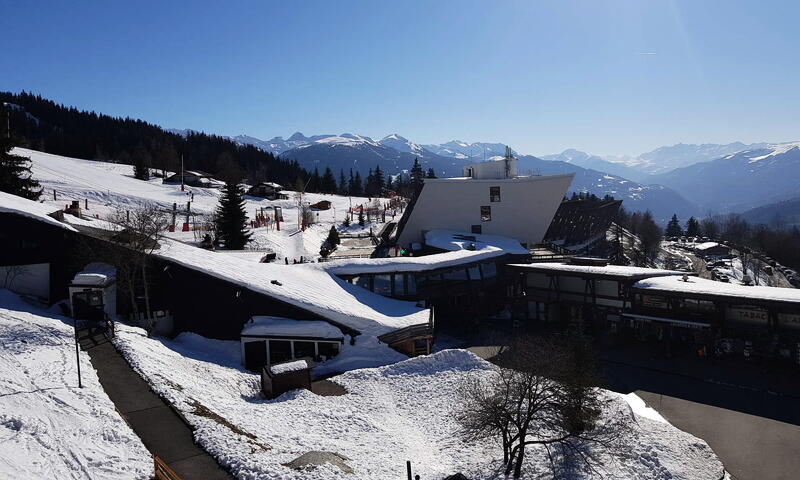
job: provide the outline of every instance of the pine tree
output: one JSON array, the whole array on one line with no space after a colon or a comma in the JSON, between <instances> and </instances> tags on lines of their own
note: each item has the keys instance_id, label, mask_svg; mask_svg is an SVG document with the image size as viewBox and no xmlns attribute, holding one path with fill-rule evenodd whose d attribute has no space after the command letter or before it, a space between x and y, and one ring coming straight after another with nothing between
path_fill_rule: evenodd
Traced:
<instances>
[{"instance_id":1,"label":"pine tree","mask_svg":"<svg viewBox=\"0 0 800 480\"><path fill-rule=\"evenodd\" d=\"M243 198L244 191L237 183L229 182L224 186L217 211L217 215L216 226L219 238L225 247L232 250L241 249L250 241L251 234L247 230L247 218L245 208L245 202Z\"/></svg>"},{"instance_id":2,"label":"pine tree","mask_svg":"<svg viewBox=\"0 0 800 480\"><path fill-rule=\"evenodd\" d=\"M687 220L686 225L686 229L685 234L688 236L698 236L700 233L700 225L698 221L692 216Z\"/></svg>"},{"instance_id":3,"label":"pine tree","mask_svg":"<svg viewBox=\"0 0 800 480\"><path fill-rule=\"evenodd\" d=\"M348 187L344 174L343 169L340 169L340 174L337 189L337 193L340 195L347 195L349 190Z\"/></svg>"},{"instance_id":4,"label":"pine tree","mask_svg":"<svg viewBox=\"0 0 800 480\"><path fill-rule=\"evenodd\" d=\"M373 177L372 194L369 196L376 197L381 196L385 181L384 180L384 175L382 171L378 165L376 168Z\"/></svg>"},{"instance_id":5,"label":"pine tree","mask_svg":"<svg viewBox=\"0 0 800 480\"><path fill-rule=\"evenodd\" d=\"M331 247L341 244L339 235L335 225L332 225L329 231L329 233L326 239L327 244Z\"/></svg>"},{"instance_id":6,"label":"pine tree","mask_svg":"<svg viewBox=\"0 0 800 480\"><path fill-rule=\"evenodd\" d=\"M358 220L358 224L363 227L365 225L365 221L364 217L363 208L359 210Z\"/></svg>"},{"instance_id":7,"label":"pine tree","mask_svg":"<svg viewBox=\"0 0 800 480\"><path fill-rule=\"evenodd\" d=\"M356 196L362 196L363 194L362 180L359 172L356 172L353 182L353 186L351 191L351 195Z\"/></svg>"},{"instance_id":8,"label":"pine tree","mask_svg":"<svg viewBox=\"0 0 800 480\"><path fill-rule=\"evenodd\" d=\"M413 165L410 172L411 182L412 188L416 191L422 184L424 180L424 173L422 168L417 158L415 157Z\"/></svg>"},{"instance_id":9,"label":"pine tree","mask_svg":"<svg viewBox=\"0 0 800 480\"><path fill-rule=\"evenodd\" d=\"M134 167L134 178L141 180L150 180L150 172L149 170L151 161L151 157L147 150L142 146L138 146L134 151L133 157Z\"/></svg>"},{"instance_id":10,"label":"pine tree","mask_svg":"<svg viewBox=\"0 0 800 480\"><path fill-rule=\"evenodd\" d=\"M320 191L323 193L327 193L331 194L336 193L336 181L330 167L326 167L325 171L321 179Z\"/></svg>"},{"instance_id":11,"label":"pine tree","mask_svg":"<svg viewBox=\"0 0 800 480\"><path fill-rule=\"evenodd\" d=\"M679 222L676 214L673 215L670 221L669 221L665 230L665 235L669 237L677 237L682 235L682 229Z\"/></svg>"},{"instance_id":12,"label":"pine tree","mask_svg":"<svg viewBox=\"0 0 800 480\"><path fill-rule=\"evenodd\" d=\"M10 153L15 144L12 139L3 136L0 140L0 191L6 192L32 200L37 200L41 194L42 190L38 182L31 178L30 159L28 158Z\"/></svg>"},{"instance_id":13,"label":"pine tree","mask_svg":"<svg viewBox=\"0 0 800 480\"><path fill-rule=\"evenodd\" d=\"M437 178L435 172L433 168L429 168L427 172L426 178L433 179Z\"/></svg>"}]
</instances>

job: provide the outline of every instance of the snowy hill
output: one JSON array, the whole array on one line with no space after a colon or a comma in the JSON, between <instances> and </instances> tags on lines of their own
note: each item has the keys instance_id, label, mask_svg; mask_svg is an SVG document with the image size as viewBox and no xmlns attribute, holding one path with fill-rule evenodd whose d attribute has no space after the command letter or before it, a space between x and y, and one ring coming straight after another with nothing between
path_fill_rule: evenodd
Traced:
<instances>
[{"instance_id":1,"label":"snowy hill","mask_svg":"<svg viewBox=\"0 0 800 480\"><path fill-rule=\"evenodd\" d=\"M494 156L504 156L506 144L496 143L487 143L481 142L469 143L458 140L454 140L449 142L441 144L433 144L423 145L423 147L438 155L464 160L475 161L487 160Z\"/></svg>"},{"instance_id":2,"label":"snowy hill","mask_svg":"<svg viewBox=\"0 0 800 480\"><path fill-rule=\"evenodd\" d=\"M791 142L765 146L732 154L712 161L699 163L650 178L653 183L659 183L674 189L690 200L713 212L721 212L743 210L800 196L800 142Z\"/></svg>"},{"instance_id":3,"label":"snowy hill","mask_svg":"<svg viewBox=\"0 0 800 480\"><path fill-rule=\"evenodd\" d=\"M576 173L568 192L589 192L601 197L607 194L623 201L623 206L630 211L637 211L651 210L657 222L665 222L674 213L684 218L698 213L697 206L672 189L659 185L645 185L617 176L562 161L547 161L534 156L525 155L518 157L520 173L556 174L565 173Z\"/></svg>"},{"instance_id":4,"label":"snowy hill","mask_svg":"<svg viewBox=\"0 0 800 480\"><path fill-rule=\"evenodd\" d=\"M41 184L44 190L42 200L56 210L77 199L83 208L87 199L89 208L83 212L88 216L106 219L119 208L135 207L154 202L170 211L174 202L183 210L187 202L193 199L191 209L198 217L212 213L218 205L220 193L219 189L191 187L182 193L176 184L164 184L157 177L145 182L133 178L133 166L72 158L20 148L16 148L14 153L31 158L33 175ZM298 201L296 192L286 191L290 199L270 201L254 197L246 197L246 210L251 218L258 209L277 206L282 208L284 221L279 232L272 228L256 228L250 248L271 249L278 254L278 259L288 258L290 262L301 257L312 258L318 256L320 246L326 237L331 224L343 222L347 208L370 202L368 198L318 194L304 194L304 201L312 204L324 200L332 201L332 209L315 212L318 222L310 226L303 234L298 234ZM168 234L178 240L194 242L198 241L193 232L178 232Z\"/></svg>"},{"instance_id":5,"label":"snowy hill","mask_svg":"<svg viewBox=\"0 0 800 480\"><path fill-rule=\"evenodd\" d=\"M646 178L648 174L637 169L626 165L622 163L613 162L603 159L602 157L573 149L567 149L561 153L541 156L540 158L550 161L560 161L599 171L637 181L641 181Z\"/></svg>"},{"instance_id":6,"label":"snowy hill","mask_svg":"<svg viewBox=\"0 0 800 480\"><path fill-rule=\"evenodd\" d=\"M787 228L800 227L800 197L769 204L742 212L741 217L748 222L752 224L760 224L783 228Z\"/></svg>"}]
</instances>

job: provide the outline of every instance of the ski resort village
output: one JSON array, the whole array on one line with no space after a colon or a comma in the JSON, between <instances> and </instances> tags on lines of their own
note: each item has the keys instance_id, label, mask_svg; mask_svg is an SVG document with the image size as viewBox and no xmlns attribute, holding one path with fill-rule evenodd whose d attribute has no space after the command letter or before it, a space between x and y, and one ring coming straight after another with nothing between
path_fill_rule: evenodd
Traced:
<instances>
[{"instance_id":1,"label":"ski resort village","mask_svg":"<svg viewBox=\"0 0 800 480\"><path fill-rule=\"evenodd\" d=\"M718 480L726 475L725 464L706 441L671 424L631 390L597 376L589 345L613 361L644 361L653 368L753 368L757 363L795 379L800 360L800 296L772 260L715 239L676 235L662 240L654 257L642 250L645 240L619 223L622 201L567 195L574 175L520 175L514 153L464 166L460 177L424 178L412 164L409 198L382 186L373 197L303 192L267 180L251 185L186 170L138 176L137 166L74 158L16 147L5 154L28 165L40 192L36 200L0 191L1 256L0 329L3 335L0 452L3 476L27 478L406 478L500 478L510 474L530 478L581 478L595 474L616 478Z\"/></svg>"}]
</instances>

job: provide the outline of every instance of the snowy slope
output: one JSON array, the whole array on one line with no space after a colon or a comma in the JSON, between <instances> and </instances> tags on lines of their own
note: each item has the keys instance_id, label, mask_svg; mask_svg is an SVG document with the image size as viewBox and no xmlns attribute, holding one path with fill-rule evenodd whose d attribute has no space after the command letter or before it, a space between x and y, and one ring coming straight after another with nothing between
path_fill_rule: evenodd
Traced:
<instances>
[{"instance_id":1,"label":"snowy slope","mask_svg":"<svg viewBox=\"0 0 800 480\"><path fill-rule=\"evenodd\" d=\"M83 388L78 388L73 331L69 319L29 306L5 290L0 290L0 336L2 343L0 350L0 479L147 479L153 474L152 459L145 447L116 411L113 404L103 390L86 353L81 351L80 357Z\"/></svg>"},{"instance_id":2,"label":"snowy slope","mask_svg":"<svg viewBox=\"0 0 800 480\"><path fill-rule=\"evenodd\" d=\"M380 368L356 370L331 378L349 391L345 396L321 397L307 391L293 391L269 402L260 398L258 376L240 369L238 343L214 341L184 333L173 341L148 339L141 329L122 327L117 343L133 366L196 427L195 436L201 445L239 478L325 479L330 478L387 479L404 477L406 460L412 460L415 472L423 478L437 479L461 471L469 478L504 478L497 472L503 452L496 442L466 442L457 437L453 410L458 404L458 387L467 376L486 376L495 366L463 350L447 350ZM721 477L722 465L706 443L663 422L634 414L624 396L607 392L611 404L604 416L629 423L632 429L626 456L601 455L608 478L660 480L672 479L715 480ZM348 475L329 465L300 473L281 465L311 450L326 450L344 455L355 473ZM550 478L543 451L532 451L528 458L525 478ZM240 433L206 416L196 415L198 403L221 416ZM651 415L643 405L637 405L636 411Z\"/></svg>"},{"instance_id":3,"label":"snowy slope","mask_svg":"<svg viewBox=\"0 0 800 480\"><path fill-rule=\"evenodd\" d=\"M800 142L773 144L760 148L738 152L712 161L699 163L661 175L651 177L651 181L665 185L677 191L690 200L702 206L706 211L719 212L743 210L800 196Z\"/></svg>"},{"instance_id":4,"label":"snowy slope","mask_svg":"<svg viewBox=\"0 0 800 480\"><path fill-rule=\"evenodd\" d=\"M31 158L33 175L44 188L42 212L59 210L74 200L80 201L82 208L86 199L89 203L89 209L84 211L85 215L107 219L118 208L135 208L151 202L157 203L168 211L176 202L182 210L193 195L192 212L210 214L217 208L220 193L218 189L190 187L183 193L176 184L164 184L156 178L146 182L133 178L133 166L78 159L49 154L32 150L17 148L13 152ZM331 224L343 222L348 207L369 203L368 198L317 194L305 194L303 200L312 204L322 200L332 201L332 209L314 213L320 223L298 234L298 194L287 190L288 200L271 201L253 197L246 197L246 210L251 217L262 207L278 206L282 208L284 220L280 232L272 228L255 228L251 248L273 249L277 254L279 260L316 257ZM193 232L175 232L171 237L185 241L196 241Z\"/></svg>"}]
</instances>

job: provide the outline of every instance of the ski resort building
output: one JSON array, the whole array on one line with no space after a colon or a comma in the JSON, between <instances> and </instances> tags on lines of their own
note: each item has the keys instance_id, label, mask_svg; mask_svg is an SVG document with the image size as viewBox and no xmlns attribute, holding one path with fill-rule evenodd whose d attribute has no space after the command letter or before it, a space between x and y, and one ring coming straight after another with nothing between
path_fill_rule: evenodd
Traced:
<instances>
[{"instance_id":1,"label":"ski resort building","mask_svg":"<svg viewBox=\"0 0 800 480\"><path fill-rule=\"evenodd\" d=\"M421 246L426 230L444 229L474 234L487 234L512 238L527 246L532 246L542 241L564 195L572 181L574 174L543 176L518 176L516 158L509 154L502 160L483 162L463 167L464 176L455 178L426 179L418 193L405 212L397 226L396 243L403 248Z\"/></svg>"},{"instance_id":2,"label":"ski resort building","mask_svg":"<svg viewBox=\"0 0 800 480\"><path fill-rule=\"evenodd\" d=\"M575 259L568 263L538 263L509 265L508 269L518 275L519 283L516 298L530 325L546 328L563 328L576 322L582 323L597 337L617 342L649 342L669 356L685 351L689 354L769 358L800 365L800 289L735 285L689 276L682 272L636 267L608 265L599 260Z\"/></svg>"}]
</instances>

